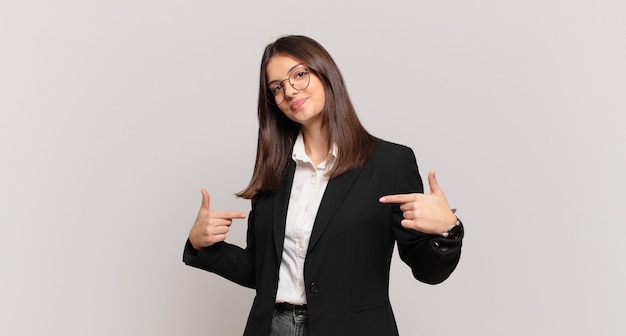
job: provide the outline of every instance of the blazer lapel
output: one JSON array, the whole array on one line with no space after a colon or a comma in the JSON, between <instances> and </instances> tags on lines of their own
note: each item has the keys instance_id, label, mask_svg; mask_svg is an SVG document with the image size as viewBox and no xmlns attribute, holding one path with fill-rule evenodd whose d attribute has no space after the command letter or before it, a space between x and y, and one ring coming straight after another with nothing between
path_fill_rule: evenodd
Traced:
<instances>
[{"instance_id":1,"label":"blazer lapel","mask_svg":"<svg viewBox=\"0 0 626 336\"><path fill-rule=\"evenodd\" d=\"M289 160L280 188L274 199L273 212L273 227L274 241L278 265L280 265L282 257L282 253L284 242L287 212L295 170L295 163L293 160Z\"/></svg>"},{"instance_id":2,"label":"blazer lapel","mask_svg":"<svg viewBox=\"0 0 626 336\"><path fill-rule=\"evenodd\" d=\"M323 196L313 227L308 247L307 254L313 249L327 227L352 185L361 170L362 169L354 169L336 178L329 181ZM283 227L283 234L284 232L284 225Z\"/></svg>"}]
</instances>

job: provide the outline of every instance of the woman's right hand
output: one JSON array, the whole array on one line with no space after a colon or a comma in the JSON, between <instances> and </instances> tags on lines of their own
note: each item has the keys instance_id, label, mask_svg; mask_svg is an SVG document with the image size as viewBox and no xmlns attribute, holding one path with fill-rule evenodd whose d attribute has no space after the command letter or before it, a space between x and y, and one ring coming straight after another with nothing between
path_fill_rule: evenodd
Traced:
<instances>
[{"instance_id":1,"label":"woman's right hand","mask_svg":"<svg viewBox=\"0 0 626 336\"><path fill-rule=\"evenodd\" d=\"M245 213L237 212L230 212L210 211L210 197L207 191L202 188L202 203L195 222L190 231L189 238L190 242L195 249L199 250L205 247L211 246L226 239L226 236L232 223L232 219L241 219L246 217Z\"/></svg>"}]
</instances>

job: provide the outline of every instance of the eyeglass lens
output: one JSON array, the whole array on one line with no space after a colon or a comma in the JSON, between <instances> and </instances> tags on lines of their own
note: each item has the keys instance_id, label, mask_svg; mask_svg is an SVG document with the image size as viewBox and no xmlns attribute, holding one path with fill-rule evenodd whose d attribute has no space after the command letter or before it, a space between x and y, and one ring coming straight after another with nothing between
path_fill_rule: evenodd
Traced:
<instances>
[{"instance_id":1,"label":"eyeglass lens","mask_svg":"<svg viewBox=\"0 0 626 336\"><path fill-rule=\"evenodd\" d=\"M272 84L269 88L271 93L274 97L274 102L278 105L284 101L285 97L285 93L287 89L284 82L288 81L291 87L297 90L303 90L307 88L310 81L310 77L307 68L301 67L295 69L290 73L288 78L283 80L278 83Z\"/></svg>"}]
</instances>

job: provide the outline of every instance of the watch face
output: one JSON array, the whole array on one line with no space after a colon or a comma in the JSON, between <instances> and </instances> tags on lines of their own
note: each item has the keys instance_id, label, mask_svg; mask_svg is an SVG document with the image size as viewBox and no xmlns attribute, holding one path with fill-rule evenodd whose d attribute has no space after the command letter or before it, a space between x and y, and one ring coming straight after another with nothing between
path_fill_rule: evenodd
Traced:
<instances>
[{"instance_id":1,"label":"watch face","mask_svg":"<svg viewBox=\"0 0 626 336\"><path fill-rule=\"evenodd\" d=\"M454 239L459 237L463 231L463 227L459 221L457 221L457 222L448 232L448 238L450 238Z\"/></svg>"}]
</instances>

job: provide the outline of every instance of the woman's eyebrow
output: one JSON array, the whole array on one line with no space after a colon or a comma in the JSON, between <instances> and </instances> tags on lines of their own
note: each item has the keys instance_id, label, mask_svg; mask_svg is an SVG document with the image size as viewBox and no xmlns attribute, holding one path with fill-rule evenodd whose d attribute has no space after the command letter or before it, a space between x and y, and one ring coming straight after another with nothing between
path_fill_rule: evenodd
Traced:
<instances>
[{"instance_id":1,"label":"woman's eyebrow","mask_svg":"<svg viewBox=\"0 0 626 336\"><path fill-rule=\"evenodd\" d=\"M287 72L287 74L291 73L293 70L297 68L297 67L302 65L302 63L298 63L291 67ZM279 82L280 81L279 79L275 79L270 81L267 83L269 85L275 82Z\"/></svg>"}]
</instances>

